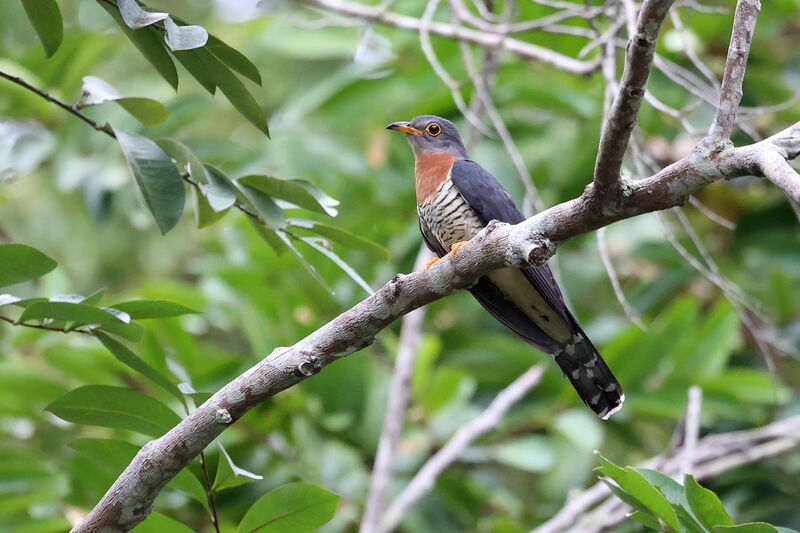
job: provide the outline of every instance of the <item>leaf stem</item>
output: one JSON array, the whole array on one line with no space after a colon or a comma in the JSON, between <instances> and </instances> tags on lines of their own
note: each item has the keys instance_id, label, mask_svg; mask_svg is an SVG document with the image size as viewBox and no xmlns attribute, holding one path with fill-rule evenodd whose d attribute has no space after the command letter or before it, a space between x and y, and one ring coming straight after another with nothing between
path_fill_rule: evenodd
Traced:
<instances>
[{"instance_id":1,"label":"leaf stem","mask_svg":"<svg viewBox=\"0 0 800 533\"><path fill-rule=\"evenodd\" d=\"M220 533L218 514L216 506L214 492L211 483L204 454L201 450L199 454L199 459L203 474L204 480L207 490L207 495L211 509L212 515L212 523L217 533Z\"/></svg>"},{"instance_id":2,"label":"leaf stem","mask_svg":"<svg viewBox=\"0 0 800 533\"><path fill-rule=\"evenodd\" d=\"M75 332L93 336L93 333L90 331L77 329L57 328L40 325L24 323L18 322L8 317L0 316L0 320L7 322L15 326L20 326L44 330L65 333L70 333Z\"/></svg>"}]
</instances>

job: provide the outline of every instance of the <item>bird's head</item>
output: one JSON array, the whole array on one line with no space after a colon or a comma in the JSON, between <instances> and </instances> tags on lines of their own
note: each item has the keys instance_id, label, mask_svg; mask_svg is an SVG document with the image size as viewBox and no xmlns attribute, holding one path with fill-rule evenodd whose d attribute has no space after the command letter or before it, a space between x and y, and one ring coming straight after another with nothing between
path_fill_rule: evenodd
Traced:
<instances>
[{"instance_id":1,"label":"bird's head","mask_svg":"<svg viewBox=\"0 0 800 533\"><path fill-rule=\"evenodd\" d=\"M434 115L421 115L414 117L410 122L395 122L387 126L388 129L405 133L408 141L416 157L431 154L446 153L451 154L458 159L467 159L466 151L457 128L451 121Z\"/></svg>"}]
</instances>

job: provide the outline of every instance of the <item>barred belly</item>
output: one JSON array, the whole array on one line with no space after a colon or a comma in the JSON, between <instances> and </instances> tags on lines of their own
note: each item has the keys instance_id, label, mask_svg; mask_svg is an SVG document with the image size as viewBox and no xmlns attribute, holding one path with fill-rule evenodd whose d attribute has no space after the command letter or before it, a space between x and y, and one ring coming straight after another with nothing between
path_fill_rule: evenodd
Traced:
<instances>
[{"instance_id":1,"label":"barred belly","mask_svg":"<svg viewBox=\"0 0 800 533\"><path fill-rule=\"evenodd\" d=\"M468 241L485 226L476 213L467 203L449 178L441 184L436 193L430 196L422 205L418 205L418 214L444 248L448 249L454 244L461 241Z\"/></svg>"}]
</instances>

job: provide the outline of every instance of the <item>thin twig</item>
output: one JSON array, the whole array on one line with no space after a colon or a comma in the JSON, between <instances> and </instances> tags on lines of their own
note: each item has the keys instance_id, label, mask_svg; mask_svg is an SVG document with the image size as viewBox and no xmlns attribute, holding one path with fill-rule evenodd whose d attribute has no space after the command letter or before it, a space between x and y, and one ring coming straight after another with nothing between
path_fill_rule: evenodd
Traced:
<instances>
[{"instance_id":1,"label":"thin twig","mask_svg":"<svg viewBox=\"0 0 800 533\"><path fill-rule=\"evenodd\" d=\"M651 68L657 40L661 25L673 0L645 0L639 13L635 34L628 42L625 65L618 93L603 126L593 177L595 187L601 195L614 193L622 184L620 177L621 166L645 91L645 87Z\"/></svg>"},{"instance_id":2,"label":"thin twig","mask_svg":"<svg viewBox=\"0 0 800 533\"><path fill-rule=\"evenodd\" d=\"M429 29L430 34L453 39L462 39L486 47L503 49L524 58L542 62L574 74L589 75L599 67L598 62L578 60L543 47L496 33L461 27L441 22L432 22ZM323 9L367 21L380 23L419 33L421 25L420 19L388 11L380 12L375 7L346 0L301 0L307 4Z\"/></svg>"},{"instance_id":3,"label":"thin twig","mask_svg":"<svg viewBox=\"0 0 800 533\"><path fill-rule=\"evenodd\" d=\"M641 317L637 311L632 306L625 296L615 270L606 246L605 240L606 228L601 228L596 232L598 250L602 261L618 301L628 319L641 330L644 332L648 331L646 325L642 322Z\"/></svg>"},{"instance_id":4,"label":"thin twig","mask_svg":"<svg viewBox=\"0 0 800 533\"><path fill-rule=\"evenodd\" d=\"M761 6L760 0L738 0L735 12L732 32L721 89L714 120L709 130L709 136L713 141L729 139L735 123L738 106L742 97L742 86L752 38Z\"/></svg>"},{"instance_id":5,"label":"thin twig","mask_svg":"<svg viewBox=\"0 0 800 533\"><path fill-rule=\"evenodd\" d=\"M454 463L471 443L498 425L508 409L520 400L534 387L538 384L545 369L544 365L539 364L530 368L499 393L482 413L468 423L460 427L449 441L423 465L401 494L396 498L384 516L381 531L387 533L395 529L408 510L433 488L436 478L447 468Z\"/></svg>"},{"instance_id":6,"label":"thin twig","mask_svg":"<svg viewBox=\"0 0 800 533\"><path fill-rule=\"evenodd\" d=\"M4 321L13 325L14 326L19 326L49 331L64 333L71 333L75 332L87 335L94 335L91 330L61 328L57 328L43 325L31 324L22 322L18 322L8 317L0 316L0 320Z\"/></svg>"}]
</instances>

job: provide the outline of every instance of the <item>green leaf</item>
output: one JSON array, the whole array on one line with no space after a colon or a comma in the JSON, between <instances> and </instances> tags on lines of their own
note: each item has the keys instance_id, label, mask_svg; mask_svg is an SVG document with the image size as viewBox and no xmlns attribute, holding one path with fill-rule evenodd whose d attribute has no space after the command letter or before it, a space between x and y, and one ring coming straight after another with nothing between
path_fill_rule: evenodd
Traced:
<instances>
[{"instance_id":1,"label":"green leaf","mask_svg":"<svg viewBox=\"0 0 800 533\"><path fill-rule=\"evenodd\" d=\"M216 492L226 488L231 488L263 479L263 476L248 471L237 466L233 461L221 443L218 443L221 451L213 484L212 490Z\"/></svg>"},{"instance_id":2,"label":"green leaf","mask_svg":"<svg viewBox=\"0 0 800 533\"><path fill-rule=\"evenodd\" d=\"M256 101L241 81L218 59L212 53L205 49L197 49L196 52L208 71L215 83L235 108L248 120L260 130L269 138L269 130L266 117Z\"/></svg>"},{"instance_id":3,"label":"green leaf","mask_svg":"<svg viewBox=\"0 0 800 533\"><path fill-rule=\"evenodd\" d=\"M144 137L115 128L114 132L132 172L138 188L147 207L153 215L162 233L166 234L179 220L183 210L185 199L185 193L182 180L175 166L165 152L153 141Z\"/></svg>"},{"instance_id":4,"label":"green leaf","mask_svg":"<svg viewBox=\"0 0 800 533\"><path fill-rule=\"evenodd\" d=\"M334 294L332 289L317 271L315 267L309 263L298 249L293 244L284 232L276 232L277 236L286 247L293 253L304 268L310 273L312 277L324 287L330 294Z\"/></svg>"},{"instance_id":5,"label":"green leaf","mask_svg":"<svg viewBox=\"0 0 800 533\"><path fill-rule=\"evenodd\" d=\"M133 319L139 320L144 319L166 318L188 314L199 314L200 312L177 303L161 300L136 300L116 304L110 307L127 313Z\"/></svg>"},{"instance_id":6,"label":"green leaf","mask_svg":"<svg viewBox=\"0 0 800 533\"><path fill-rule=\"evenodd\" d=\"M286 251L288 247L285 245L283 240L278 236L277 232L268 226L257 221L250 217L248 217L251 224L260 237L270 246L277 255L280 255Z\"/></svg>"},{"instance_id":7,"label":"green leaf","mask_svg":"<svg viewBox=\"0 0 800 533\"><path fill-rule=\"evenodd\" d=\"M239 183L239 189L252 204L260 218L274 230L282 228L287 219L285 214L270 196L257 189Z\"/></svg>"},{"instance_id":8,"label":"green leaf","mask_svg":"<svg viewBox=\"0 0 800 533\"><path fill-rule=\"evenodd\" d=\"M85 106L101 104L106 101L114 101L138 120L146 127L151 127L163 123L169 116L169 110L161 103L153 99L138 97L124 97L112 86L100 78L93 76L85 76L83 80L82 93L82 101Z\"/></svg>"},{"instance_id":9,"label":"green leaf","mask_svg":"<svg viewBox=\"0 0 800 533\"><path fill-rule=\"evenodd\" d=\"M778 529L770 524L762 522L755 522L740 525L730 526L713 526L713 533L779 533Z\"/></svg>"},{"instance_id":10,"label":"green leaf","mask_svg":"<svg viewBox=\"0 0 800 533\"><path fill-rule=\"evenodd\" d=\"M23 7L42 44L45 54L47 58L51 57L57 50L62 42L63 34L63 22L59 8L55 0L22 0Z\"/></svg>"},{"instance_id":11,"label":"green leaf","mask_svg":"<svg viewBox=\"0 0 800 533\"><path fill-rule=\"evenodd\" d=\"M628 518L632 519L644 525L645 526L657 531L661 530L661 526L657 518L656 518L651 514L641 511L637 510L630 514Z\"/></svg>"},{"instance_id":12,"label":"green leaf","mask_svg":"<svg viewBox=\"0 0 800 533\"><path fill-rule=\"evenodd\" d=\"M185 406L185 400L183 395L174 383L121 343L99 331L94 334L101 342L119 361L143 375L172 395Z\"/></svg>"},{"instance_id":13,"label":"green leaf","mask_svg":"<svg viewBox=\"0 0 800 533\"><path fill-rule=\"evenodd\" d=\"M725 510L721 502L715 493L699 485L695 479L690 474L684 475L684 485L687 499L694 514L706 528L710 529L714 526L730 526L734 525L733 521Z\"/></svg>"},{"instance_id":14,"label":"green leaf","mask_svg":"<svg viewBox=\"0 0 800 533\"><path fill-rule=\"evenodd\" d=\"M287 222L290 226L306 229L326 238L352 249L360 250L387 260L390 258L389 252L382 246L367 239L334 226L308 219L289 218Z\"/></svg>"},{"instance_id":15,"label":"green leaf","mask_svg":"<svg viewBox=\"0 0 800 533\"><path fill-rule=\"evenodd\" d=\"M277 488L261 497L250 507L240 523L237 532L242 533L281 533L290 531L294 533L303 533L313 531L328 522L335 514L338 502L339 496L318 486L301 483L291 483Z\"/></svg>"},{"instance_id":16,"label":"green leaf","mask_svg":"<svg viewBox=\"0 0 800 533\"><path fill-rule=\"evenodd\" d=\"M670 529L677 533L680 529L678 518L675 511L664 495L645 478L642 474L630 467L621 468L607 460L602 455L598 455L602 465L597 470L615 482L623 490L632 497L639 501L646 509L663 520Z\"/></svg>"},{"instance_id":17,"label":"green leaf","mask_svg":"<svg viewBox=\"0 0 800 533\"><path fill-rule=\"evenodd\" d=\"M96 1L109 13L128 38L166 81L176 90L178 85L178 75L174 64L168 53L163 40L159 31L151 27L143 28L139 30L132 30L123 19L118 9L108 4L103 0Z\"/></svg>"},{"instance_id":18,"label":"green leaf","mask_svg":"<svg viewBox=\"0 0 800 533\"><path fill-rule=\"evenodd\" d=\"M151 25L168 17L168 13L156 12L149 12L142 9L138 4L136 0L118 0L117 4L122 17L128 27L135 30L147 26Z\"/></svg>"},{"instance_id":19,"label":"green leaf","mask_svg":"<svg viewBox=\"0 0 800 533\"><path fill-rule=\"evenodd\" d=\"M684 525L689 533L706 533L706 531L695 516L692 511L686 496L685 488L667 475L655 470L640 468L634 469L642 474L650 483L657 487L672 505L675 510L682 525Z\"/></svg>"},{"instance_id":20,"label":"green leaf","mask_svg":"<svg viewBox=\"0 0 800 533\"><path fill-rule=\"evenodd\" d=\"M209 35L206 29L201 26L195 25L184 25L180 26L175 23L171 17L167 17L164 22L166 32L165 41L171 50L188 50L202 47L206 45Z\"/></svg>"},{"instance_id":21,"label":"green leaf","mask_svg":"<svg viewBox=\"0 0 800 533\"><path fill-rule=\"evenodd\" d=\"M142 337L144 329L141 325L124 321L110 312L93 306L81 303L61 302L50 302L35 302L25 310L18 320L20 322L25 322L29 320L46 318L60 320L96 325L99 329L116 334L127 339L135 341Z\"/></svg>"},{"instance_id":22,"label":"green leaf","mask_svg":"<svg viewBox=\"0 0 800 533\"><path fill-rule=\"evenodd\" d=\"M155 437L159 437L180 422L180 418L164 404L137 391L124 388L99 385L86 385L73 390L53 401L46 409L60 418L74 423L124 429Z\"/></svg>"},{"instance_id":23,"label":"green leaf","mask_svg":"<svg viewBox=\"0 0 800 533\"><path fill-rule=\"evenodd\" d=\"M180 522L161 514L153 512L149 514L145 520L130 531L137 533L162 533L166 532L175 533L193 533L192 529Z\"/></svg>"},{"instance_id":24,"label":"green leaf","mask_svg":"<svg viewBox=\"0 0 800 533\"><path fill-rule=\"evenodd\" d=\"M140 448L133 444L123 441L111 439L84 438L73 441L67 445L102 467L115 477L128 465L138 452ZM187 469L183 469L168 483L166 487L182 492L198 501L208 509L208 502L205 489L196 476Z\"/></svg>"},{"instance_id":25,"label":"green leaf","mask_svg":"<svg viewBox=\"0 0 800 533\"><path fill-rule=\"evenodd\" d=\"M208 187L204 188L203 192L206 197L211 208L216 212L224 211L235 203L236 199L236 190L235 186L227 176L217 168L210 165L203 165L206 171L207 183Z\"/></svg>"},{"instance_id":26,"label":"green leaf","mask_svg":"<svg viewBox=\"0 0 800 533\"><path fill-rule=\"evenodd\" d=\"M203 88L213 95L215 94L217 85L213 77L200 57L196 50L179 50L172 51L172 55L178 60Z\"/></svg>"},{"instance_id":27,"label":"green leaf","mask_svg":"<svg viewBox=\"0 0 800 533\"><path fill-rule=\"evenodd\" d=\"M261 191L272 197L279 198L287 201L300 207L322 214L327 214L326 210L312 194L303 186L293 180L281 179L263 175L249 175L238 179L238 183Z\"/></svg>"},{"instance_id":28,"label":"green leaf","mask_svg":"<svg viewBox=\"0 0 800 533\"><path fill-rule=\"evenodd\" d=\"M58 265L55 261L36 249L22 244L13 243L0 245L0 287L16 284L39 277L53 270Z\"/></svg>"},{"instance_id":29,"label":"green leaf","mask_svg":"<svg viewBox=\"0 0 800 533\"><path fill-rule=\"evenodd\" d=\"M208 43L206 44L206 48L223 63L240 74L262 86L262 80L259 72L255 65L245 56L219 39L212 35L209 35Z\"/></svg>"}]
</instances>

